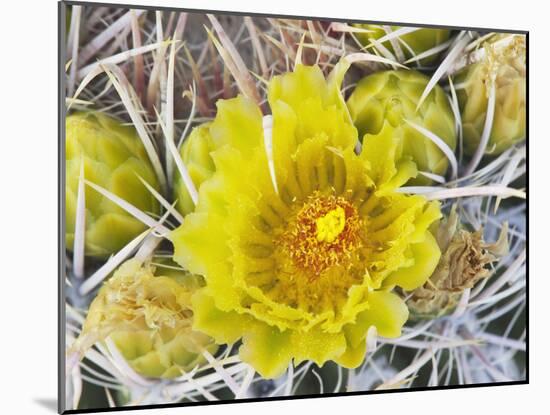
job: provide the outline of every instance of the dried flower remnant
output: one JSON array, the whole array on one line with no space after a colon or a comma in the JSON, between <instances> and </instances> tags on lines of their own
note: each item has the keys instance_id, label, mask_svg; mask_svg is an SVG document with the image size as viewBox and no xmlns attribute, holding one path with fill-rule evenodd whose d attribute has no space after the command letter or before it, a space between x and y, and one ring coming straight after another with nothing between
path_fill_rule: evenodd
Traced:
<instances>
[{"instance_id":1,"label":"dried flower remnant","mask_svg":"<svg viewBox=\"0 0 550 415\"><path fill-rule=\"evenodd\" d=\"M499 34L494 36L483 45L483 57L481 61L470 64L457 73L454 78L462 120L465 151L471 155L475 152L480 143L488 111L489 96L491 88L495 87L495 100L494 117L485 154L498 155L514 144L526 139L526 44L524 35Z\"/></svg>"},{"instance_id":2,"label":"dried flower remnant","mask_svg":"<svg viewBox=\"0 0 550 415\"><path fill-rule=\"evenodd\" d=\"M483 241L483 229L471 232L461 228L456 210L456 205L454 205L450 214L439 226L436 238L442 254L436 269L427 282L421 287L414 290L407 301L407 305L413 319L433 319L451 313L457 305L464 290L472 287L481 280L490 276L491 271L488 265L496 261L508 251L507 236L507 225L503 226L498 241L492 245Z\"/></svg>"},{"instance_id":3,"label":"dried flower remnant","mask_svg":"<svg viewBox=\"0 0 550 415\"><path fill-rule=\"evenodd\" d=\"M347 102L352 119L359 132L360 138L375 136L385 128L390 128L399 141L398 155L411 157L420 171L444 175L448 166L448 159L439 146L407 122L411 122L429 131L439 137L453 152L456 146L455 120L447 96L441 87L435 86L428 96L417 110L418 103L429 80L425 75L413 70L392 70L374 73L360 80ZM415 184L430 184L432 180L423 176L418 176L410 181Z\"/></svg>"},{"instance_id":4,"label":"dried flower remnant","mask_svg":"<svg viewBox=\"0 0 550 415\"><path fill-rule=\"evenodd\" d=\"M158 191L158 181L141 142L134 128L123 124L109 116L96 112L86 112L69 115L66 120L66 184L65 188L66 206L66 246L71 251L74 241L76 206L81 165L84 164L84 178L102 187L145 212L157 213L159 209L158 202L138 178L141 177ZM118 251L134 238L146 229L145 225L111 201L86 185L85 201L86 210L85 255L103 258Z\"/></svg>"},{"instance_id":5,"label":"dried flower remnant","mask_svg":"<svg viewBox=\"0 0 550 415\"><path fill-rule=\"evenodd\" d=\"M356 367L365 359L367 330L374 325L381 336L397 337L409 315L405 304L391 289L396 286L411 290L423 284L436 267L440 252L427 227L440 217L439 202L427 202L423 196L397 193L396 189L418 173L415 164L407 158L397 158L398 140L388 125L376 135L366 136L360 155L354 153L358 137L340 94L340 83L349 65L343 60L326 81L319 67L298 65L293 72L273 77L269 84L268 97L273 119L271 133L266 133L261 111L257 104L242 96L228 100L218 100L216 119L204 130L215 145L210 153L216 171L200 185L197 207L170 236L175 248L174 259L187 270L204 276L207 285L193 296L194 328L214 337L218 343L234 343L242 339L239 355L265 378L278 377L290 364L310 360L320 365L332 360L346 367Z\"/></svg>"},{"instance_id":6,"label":"dried flower remnant","mask_svg":"<svg viewBox=\"0 0 550 415\"><path fill-rule=\"evenodd\" d=\"M131 259L121 265L111 278L105 282L90 307L80 335L71 349L83 356L88 348L108 338L112 340L117 348L135 371L143 376L163 378L174 378L205 362L201 351L206 350L213 354L217 348L211 338L192 329L193 313L191 307L191 295L204 284L202 278L182 271L177 271L161 266L156 269L152 264L141 264L137 259Z\"/></svg>"}]
</instances>

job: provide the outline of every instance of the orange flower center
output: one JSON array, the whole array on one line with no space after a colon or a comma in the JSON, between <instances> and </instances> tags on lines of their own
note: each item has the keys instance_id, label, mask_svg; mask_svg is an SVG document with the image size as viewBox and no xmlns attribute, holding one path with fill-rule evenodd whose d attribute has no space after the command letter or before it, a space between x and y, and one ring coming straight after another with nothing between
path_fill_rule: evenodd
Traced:
<instances>
[{"instance_id":1,"label":"orange flower center","mask_svg":"<svg viewBox=\"0 0 550 415\"><path fill-rule=\"evenodd\" d=\"M330 267L340 265L345 266L350 262L354 251L363 243L360 236L361 222L357 210L353 204L341 196L325 195L315 191L308 199L290 222L280 238L281 245L284 251L292 260L295 266L303 271L311 278L316 278Z\"/></svg>"}]
</instances>

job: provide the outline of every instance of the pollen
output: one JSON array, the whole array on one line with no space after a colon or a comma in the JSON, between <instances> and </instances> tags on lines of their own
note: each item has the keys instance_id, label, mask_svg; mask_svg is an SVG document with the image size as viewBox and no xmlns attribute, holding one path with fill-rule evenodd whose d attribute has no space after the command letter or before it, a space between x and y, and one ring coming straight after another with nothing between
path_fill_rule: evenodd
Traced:
<instances>
[{"instance_id":1,"label":"pollen","mask_svg":"<svg viewBox=\"0 0 550 415\"><path fill-rule=\"evenodd\" d=\"M356 208L352 203L342 196L326 195L316 192L310 196L286 225L286 228L280 237L280 244L286 256L291 260L295 267L312 279L319 277L326 270L334 266L348 266L353 260L354 254L362 244L361 233L362 229L361 222Z\"/></svg>"},{"instance_id":2,"label":"pollen","mask_svg":"<svg viewBox=\"0 0 550 415\"><path fill-rule=\"evenodd\" d=\"M325 215L316 219L316 233L317 241L332 243L345 228L346 218L344 209L339 206L337 208L330 211Z\"/></svg>"}]
</instances>

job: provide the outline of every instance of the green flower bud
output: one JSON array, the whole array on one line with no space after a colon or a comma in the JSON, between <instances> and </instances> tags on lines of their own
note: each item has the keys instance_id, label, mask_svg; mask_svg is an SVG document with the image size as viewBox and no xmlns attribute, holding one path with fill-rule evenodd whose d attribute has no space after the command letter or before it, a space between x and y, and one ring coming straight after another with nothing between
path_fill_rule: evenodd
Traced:
<instances>
[{"instance_id":1,"label":"green flower bud","mask_svg":"<svg viewBox=\"0 0 550 415\"><path fill-rule=\"evenodd\" d=\"M412 32L402 35L395 39L394 43L397 42L405 58L408 59L427 51L443 43L449 39L451 30L426 28L416 30ZM357 24L356 27L372 31L368 33L356 33L358 40L365 46L369 45L372 41L372 39L377 40L388 34L381 25L369 24ZM420 63L426 65L432 63L437 59L437 53L421 60ZM391 40L382 42L383 46L395 55L396 52ZM393 32L403 27L398 26L389 26Z\"/></svg>"},{"instance_id":2,"label":"green flower bud","mask_svg":"<svg viewBox=\"0 0 550 415\"><path fill-rule=\"evenodd\" d=\"M507 236L507 226L503 227L498 241L493 244L486 243L483 239L483 230L470 232L460 226L455 204L450 214L439 226L435 233L437 242L442 253L436 269L424 285L416 289L408 297L407 304L412 320L431 319L449 314L454 311L465 289L471 288L479 281L490 276L491 272L487 266L508 251Z\"/></svg>"},{"instance_id":3,"label":"green flower bud","mask_svg":"<svg viewBox=\"0 0 550 415\"><path fill-rule=\"evenodd\" d=\"M198 188L202 182L211 177L215 170L214 162L209 153L215 148L209 131L210 123L195 127L181 147L180 154L183 161L194 184ZM174 199L177 200L177 209L184 215L194 210L194 204L184 183L179 172L176 168L174 179Z\"/></svg>"},{"instance_id":4,"label":"green flower bud","mask_svg":"<svg viewBox=\"0 0 550 415\"><path fill-rule=\"evenodd\" d=\"M205 362L202 352L204 349L214 354L217 349L211 338L192 329L193 315L191 308L191 297L204 283L202 278L173 268L176 264L159 264L157 268L151 264L142 265L134 258L120 266L113 276L105 282L90 307L82 332L72 349L82 354L95 343L110 338L133 369L143 376L166 378L175 378Z\"/></svg>"},{"instance_id":5,"label":"green flower bud","mask_svg":"<svg viewBox=\"0 0 550 415\"><path fill-rule=\"evenodd\" d=\"M398 157L410 157L416 163L419 170L444 176L448 166L448 159L436 144L405 121L409 121L432 132L440 138L454 151L456 144L455 122L454 116L446 95L442 88L436 85L424 101L418 110L416 109L421 96L429 80L425 75L413 70L393 70L375 73L360 80L347 102L351 117L362 139L366 134L371 135L378 135L386 124L394 130L394 134L400 136L400 143L398 151ZM411 184L430 184L431 180L419 174L416 178L408 182Z\"/></svg>"},{"instance_id":6,"label":"green flower bud","mask_svg":"<svg viewBox=\"0 0 550 415\"><path fill-rule=\"evenodd\" d=\"M102 187L145 212L158 212L159 208L157 201L140 181L138 175L148 182L153 187L158 189L157 179L142 144L133 127L123 125L114 119L100 113L86 112L68 116L66 120L66 243L67 249L73 250L76 208L81 164L84 163L84 178ZM85 252L87 256L106 257L117 251L146 229L145 225L114 203L87 185L85 191L86 218L85 241Z\"/></svg>"},{"instance_id":7,"label":"green flower bud","mask_svg":"<svg viewBox=\"0 0 550 415\"><path fill-rule=\"evenodd\" d=\"M494 155L498 155L514 144L526 138L526 56L525 35L497 35L484 45L484 60L472 64L462 69L455 77L453 81L456 88L462 121L465 152L472 155L478 148L483 131L487 112L490 86L494 84L496 96L494 116L489 140L485 153Z\"/></svg>"}]
</instances>

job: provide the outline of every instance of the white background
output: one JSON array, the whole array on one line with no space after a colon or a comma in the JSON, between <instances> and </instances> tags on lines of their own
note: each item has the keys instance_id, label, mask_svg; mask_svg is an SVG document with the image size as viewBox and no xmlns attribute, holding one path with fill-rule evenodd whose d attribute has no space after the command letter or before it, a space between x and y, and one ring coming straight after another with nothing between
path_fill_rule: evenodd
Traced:
<instances>
[{"instance_id":1,"label":"white background","mask_svg":"<svg viewBox=\"0 0 550 415\"><path fill-rule=\"evenodd\" d=\"M0 414L54 414L57 383L57 95L57 5L55 0L4 0L0 17L0 179L0 253ZM142 4L303 15L530 30L530 221L531 225L530 244L530 385L366 396L172 409L159 411L141 411L136 413L250 414L279 412L316 414L320 413L395 414L402 411L408 414L515 414L534 409L534 413L548 412L550 338L549 334L550 298L547 249L550 245L549 213L550 113L548 81L550 77L550 42L547 23L549 11L543 9L545 2L460 0L431 2L415 0L332 0L221 1L209 0L194 1L134 0Z\"/></svg>"}]
</instances>

